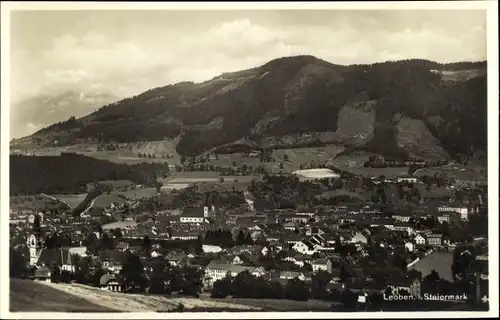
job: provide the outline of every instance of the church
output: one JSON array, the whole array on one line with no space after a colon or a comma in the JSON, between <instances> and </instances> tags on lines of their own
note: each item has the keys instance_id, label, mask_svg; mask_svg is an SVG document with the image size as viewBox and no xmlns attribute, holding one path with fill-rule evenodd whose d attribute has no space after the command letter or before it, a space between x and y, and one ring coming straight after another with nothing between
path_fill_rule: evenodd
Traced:
<instances>
[{"instance_id":1,"label":"church","mask_svg":"<svg viewBox=\"0 0 500 320\"><path fill-rule=\"evenodd\" d=\"M33 233L27 238L27 244L29 251L29 266L38 268L42 266L58 266L63 271L74 272L75 270L72 259L72 255L76 254L82 256L86 256L86 248L82 247L73 247L47 248L44 245L41 235L40 225L39 224L40 218L39 216L33 220Z\"/></svg>"},{"instance_id":2,"label":"church","mask_svg":"<svg viewBox=\"0 0 500 320\"><path fill-rule=\"evenodd\" d=\"M28 245L30 257L29 264L31 266L41 267L42 266L56 266L60 267L62 271L75 272L74 267L71 256L74 254L78 254L74 248L65 247L59 248L52 248L50 249L44 248L41 239L34 234L31 234L28 240Z\"/></svg>"}]
</instances>

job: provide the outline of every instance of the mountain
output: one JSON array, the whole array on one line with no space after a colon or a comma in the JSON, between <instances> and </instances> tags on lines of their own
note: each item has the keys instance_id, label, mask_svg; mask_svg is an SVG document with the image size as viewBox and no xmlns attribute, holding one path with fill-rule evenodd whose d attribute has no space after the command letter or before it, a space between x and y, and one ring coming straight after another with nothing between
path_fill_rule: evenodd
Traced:
<instances>
[{"instance_id":1,"label":"mountain","mask_svg":"<svg viewBox=\"0 0 500 320\"><path fill-rule=\"evenodd\" d=\"M42 93L38 95L18 101L12 105L11 112L11 137L15 138L29 135L55 122L64 121L73 116L78 118L91 113L101 106L118 100L120 99L111 93L104 91L70 91L51 93Z\"/></svg>"},{"instance_id":2,"label":"mountain","mask_svg":"<svg viewBox=\"0 0 500 320\"><path fill-rule=\"evenodd\" d=\"M28 137L26 141L35 141L40 145L51 145L56 139L59 144L73 144L78 141L93 142L135 142L178 138L177 153L184 155L195 155L208 151L226 152L264 147L295 147L307 145L338 144L345 147L345 154L362 150L399 158L416 157L443 158L460 154L473 155L486 148L487 125L486 114L486 62L467 62L443 64L425 60L393 61L368 65L340 66L309 56L297 56L276 59L256 68L221 75L202 83L184 82L157 88L103 107L87 116L52 125Z\"/></svg>"}]
</instances>

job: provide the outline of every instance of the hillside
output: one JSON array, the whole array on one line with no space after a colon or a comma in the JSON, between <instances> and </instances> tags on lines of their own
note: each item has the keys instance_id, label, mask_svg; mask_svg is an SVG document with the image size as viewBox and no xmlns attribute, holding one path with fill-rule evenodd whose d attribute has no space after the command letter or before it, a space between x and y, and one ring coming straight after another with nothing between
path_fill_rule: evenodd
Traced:
<instances>
[{"instance_id":1,"label":"hillside","mask_svg":"<svg viewBox=\"0 0 500 320\"><path fill-rule=\"evenodd\" d=\"M412 156L432 158L454 157L458 154L474 155L486 147L486 62L444 64L423 60L410 60L363 65L339 66L308 55L276 59L254 69L224 74L202 83L185 82L157 88L103 107L88 116L53 125L17 142L17 146L31 142L39 146L74 144L78 143L131 142L162 140L176 141L176 153L183 155L195 155L231 144L246 145L249 149L261 146L271 147L276 146L292 148L313 144L320 145L333 144L346 147L344 154L359 150L401 158Z\"/></svg>"},{"instance_id":2,"label":"hillside","mask_svg":"<svg viewBox=\"0 0 500 320\"><path fill-rule=\"evenodd\" d=\"M10 311L13 312L118 312L111 308L107 308L90 302L80 297L68 294L66 292L58 290L44 284L41 284L30 280L10 279Z\"/></svg>"},{"instance_id":3,"label":"hillside","mask_svg":"<svg viewBox=\"0 0 500 320\"><path fill-rule=\"evenodd\" d=\"M261 307L250 306L235 303L211 300L203 300L190 297L173 297L153 295L127 294L105 291L98 288L74 284L37 283L30 280L10 279L10 306L11 312L174 312L181 303L187 312L214 311L259 311Z\"/></svg>"}]
</instances>

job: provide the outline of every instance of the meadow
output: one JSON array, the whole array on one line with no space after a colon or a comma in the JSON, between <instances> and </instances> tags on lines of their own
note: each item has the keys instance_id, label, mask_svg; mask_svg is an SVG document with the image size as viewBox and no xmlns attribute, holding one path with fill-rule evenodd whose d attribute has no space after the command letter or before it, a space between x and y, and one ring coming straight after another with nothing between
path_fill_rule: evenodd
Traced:
<instances>
[{"instance_id":1,"label":"meadow","mask_svg":"<svg viewBox=\"0 0 500 320\"><path fill-rule=\"evenodd\" d=\"M153 295L145 294L128 294L106 291L99 288L77 284L55 283L42 283L38 286L46 287L37 289L42 292L46 289L52 290L49 292L60 291L54 300L59 299L59 296L68 297L84 300L87 303L98 306L98 308L109 309L125 312L173 312L181 303L184 307L184 311L201 309L205 311L217 310L221 309L239 311L255 311L261 308L237 303L207 300L190 297ZM63 301L63 306L67 305ZM56 311L56 308L50 311Z\"/></svg>"},{"instance_id":2,"label":"meadow","mask_svg":"<svg viewBox=\"0 0 500 320\"><path fill-rule=\"evenodd\" d=\"M40 283L29 280L10 279L10 311L13 312L119 312L119 310L102 306L91 302L81 297L76 296Z\"/></svg>"}]
</instances>

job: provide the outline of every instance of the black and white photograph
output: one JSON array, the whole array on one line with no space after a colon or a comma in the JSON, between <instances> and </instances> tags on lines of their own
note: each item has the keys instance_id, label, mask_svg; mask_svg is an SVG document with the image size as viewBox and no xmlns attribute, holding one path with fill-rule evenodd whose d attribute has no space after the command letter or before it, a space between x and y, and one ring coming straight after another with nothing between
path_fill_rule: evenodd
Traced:
<instances>
[{"instance_id":1,"label":"black and white photograph","mask_svg":"<svg viewBox=\"0 0 500 320\"><path fill-rule=\"evenodd\" d=\"M2 55L1 250L2 318L76 318L91 314L106 318L140 314L142 318L280 318L364 318L427 317L435 312L438 317L498 317L498 5L497 1L293 3L142 3L14 2L2 2Z\"/></svg>"}]
</instances>

